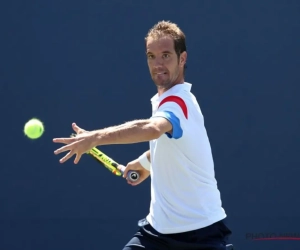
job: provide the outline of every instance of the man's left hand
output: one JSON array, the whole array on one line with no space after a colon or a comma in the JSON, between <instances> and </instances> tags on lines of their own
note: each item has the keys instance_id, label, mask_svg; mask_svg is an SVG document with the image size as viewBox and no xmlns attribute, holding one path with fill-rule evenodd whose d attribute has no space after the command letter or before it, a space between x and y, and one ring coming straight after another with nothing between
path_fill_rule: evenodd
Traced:
<instances>
[{"instance_id":1,"label":"man's left hand","mask_svg":"<svg viewBox=\"0 0 300 250\"><path fill-rule=\"evenodd\" d=\"M95 134L92 132L87 131L78 127L74 122L72 125L73 130L77 133L77 137L67 138L54 138L53 141L55 143L61 143L66 144L66 145L54 151L56 155L66 151L69 151L64 157L60 159L60 163L63 163L70 159L73 155L76 155L74 162L76 164L78 163L82 155L87 152L95 146L94 143Z\"/></svg>"}]
</instances>

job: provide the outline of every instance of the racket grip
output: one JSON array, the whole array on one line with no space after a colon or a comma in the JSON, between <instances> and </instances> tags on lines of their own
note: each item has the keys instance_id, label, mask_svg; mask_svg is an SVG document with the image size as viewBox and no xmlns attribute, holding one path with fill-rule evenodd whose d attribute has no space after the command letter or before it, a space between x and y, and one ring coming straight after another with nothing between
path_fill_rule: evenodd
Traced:
<instances>
[{"instance_id":1,"label":"racket grip","mask_svg":"<svg viewBox=\"0 0 300 250\"><path fill-rule=\"evenodd\" d=\"M138 181L138 180L140 176L138 172L136 171L128 171L127 176L126 180L127 179L131 181L131 182L135 182ZM120 169L122 172L123 174L126 168L125 166L121 166L121 169Z\"/></svg>"}]
</instances>

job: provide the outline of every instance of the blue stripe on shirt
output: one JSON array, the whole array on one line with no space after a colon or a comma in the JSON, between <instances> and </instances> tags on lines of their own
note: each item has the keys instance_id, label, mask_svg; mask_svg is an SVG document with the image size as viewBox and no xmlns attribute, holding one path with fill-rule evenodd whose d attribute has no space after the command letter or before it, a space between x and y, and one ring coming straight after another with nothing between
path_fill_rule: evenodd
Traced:
<instances>
[{"instance_id":1,"label":"blue stripe on shirt","mask_svg":"<svg viewBox=\"0 0 300 250\"><path fill-rule=\"evenodd\" d=\"M183 131L180 125L180 121L175 114L169 111L159 111L158 113L157 111L153 117L162 117L168 120L172 125L172 136L170 133L166 133L166 135L170 138L178 139L182 137L183 133Z\"/></svg>"}]
</instances>

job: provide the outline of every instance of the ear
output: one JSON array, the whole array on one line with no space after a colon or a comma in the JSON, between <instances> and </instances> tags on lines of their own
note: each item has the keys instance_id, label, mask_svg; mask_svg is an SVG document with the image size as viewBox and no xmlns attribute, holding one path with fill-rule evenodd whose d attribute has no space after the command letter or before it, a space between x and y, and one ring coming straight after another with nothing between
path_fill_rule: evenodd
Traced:
<instances>
[{"instance_id":1,"label":"ear","mask_svg":"<svg viewBox=\"0 0 300 250\"><path fill-rule=\"evenodd\" d=\"M183 66L186 64L187 58L187 52L185 51L181 53L179 63L181 67L185 67Z\"/></svg>"}]
</instances>

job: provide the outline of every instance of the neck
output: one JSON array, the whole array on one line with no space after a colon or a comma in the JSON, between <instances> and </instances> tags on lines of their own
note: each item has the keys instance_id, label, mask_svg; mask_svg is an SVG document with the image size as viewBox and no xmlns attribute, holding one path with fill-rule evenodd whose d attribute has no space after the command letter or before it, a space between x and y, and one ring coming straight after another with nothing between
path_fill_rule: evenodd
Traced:
<instances>
[{"instance_id":1,"label":"neck","mask_svg":"<svg viewBox=\"0 0 300 250\"><path fill-rule=\"evenodd\" d=\"M165 87L158 87L157 89L159 97L160 96L168 90L174 86L179 84L183 84L185 82L184 79L185 78L180 78L182 79L178 80L171 84Z\"/></svg>"}]
</instances>

